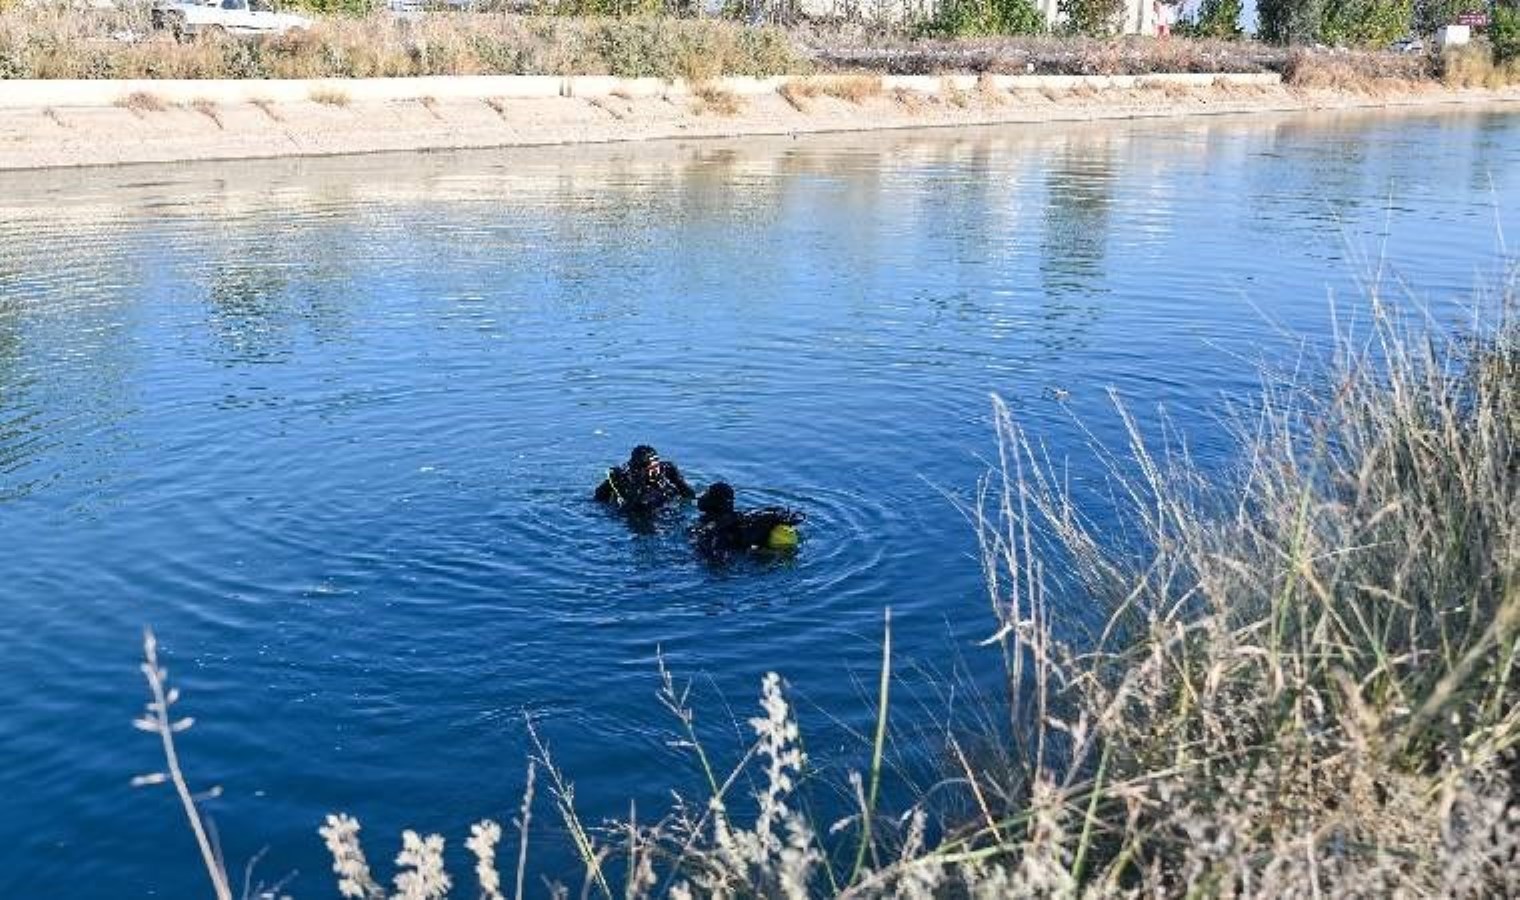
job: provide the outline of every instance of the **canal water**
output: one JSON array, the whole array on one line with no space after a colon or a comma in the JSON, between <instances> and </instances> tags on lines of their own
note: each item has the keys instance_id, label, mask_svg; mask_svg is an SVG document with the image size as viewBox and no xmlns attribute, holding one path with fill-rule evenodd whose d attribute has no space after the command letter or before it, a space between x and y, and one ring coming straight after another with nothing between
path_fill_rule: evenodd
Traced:
<instances>
[{"instance_id":1,"label":"canal water","mask_svg":"<svg viewBox=\"0 0 1520 900\"><path fill-rule=\"evenodd\" d=\"M1110 389L1147 424L1168 417L1204 465L1227 467L1233 450L1219 419L1228 400L1249 398L1261 363L1280 363L1366 315L1365 286L1454 316L1513 259L1503 239L1520 242L1520 113L1475 110L1244 118L168 166L0 175L0 772L0 896L74 898L205 896L194 844L170 791L128 784L160 766L156 740L131 728L146 696L137 664L143 627L154 627L194 728L179 738L191 780L223 792L207 803L235 881L262 850L257 874L304 898L336 896L316 828L329 810L357 814L382 876L405 827L442 831L456 849L480 817L509 821L520 799L532 716L589 820L664 811L671 790L697 795L703 778L658 699L658 653L691 689L699 729L718 765L738 760L763 673L783 673L814 759L833 782L865 764L884 609L892 608L897 669L924 684L993 677L997 659L976 642L991 630L966 503L996 452L988 396L999 393L1079 487L1102 483L1083 463L1085 441L1117 438ZM805 544L793 560L711 566L692 558L678 515L651 532L631 529L588 501L594 483L636 443L652 443L699 485L726 478L745 504L782 503L806 511ZM534 874L580 882L540 785ZM906 728L930 725L939 701L928 687L897 710Z\"/></svg>"}]
</instances>

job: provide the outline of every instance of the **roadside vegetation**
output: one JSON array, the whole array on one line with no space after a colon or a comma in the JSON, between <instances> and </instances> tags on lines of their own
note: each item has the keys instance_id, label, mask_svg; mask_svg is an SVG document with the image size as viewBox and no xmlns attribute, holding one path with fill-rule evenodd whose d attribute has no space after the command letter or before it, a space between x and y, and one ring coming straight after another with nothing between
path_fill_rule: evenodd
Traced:
<instances>
[{"instance_id":1,"label":"roadside vegetation","mask_svg":"<svg viewBox=\"0 0 1520 900\"><path fill-rule=\"evenodd\" d=\"M954 0L860 13L855 19L802 20L793 6L764 2L731 2L720 16L697 16L695 6L668 0L556 0L535 7L533 14L472 12L399 17L364 0L307 0L296 8L316 18L310 30L260 38L207 35L183 42L151 29L146 5L125 4L114 10L82 10L66 4L26 5L0 0L0 78L282 78L524 74L683 78L701 83L718 77L864 72L890 74L1118 74L1260 72L1302 73L1318 65L1389 84L1436 80L1447 68L1441 55L1380 50L1410 22L1407 0L1358 0L1307 4L1299 0L1262 0L1261 40L1247 39L1241 26L1242 0L1205 0L1169 41L1115 35L1119 0L1061 0L1062 22L1053 28L1029 0ZM1493 86L1514 81L1520 45L1520 11L1500 5L1491 37L1458 54L1491 56L1492 73L1455 82Z\"/></svg>"},{"instance_id":2,"label":"roadside vegetation","mask_svg":"<svg viewBox=\"0 0 1520 900\"><path fill-rule=\"evenodd\" d=\"M703 746L688 689L661 664L658 699L668 710L675 744L689 749L694 796L679 793L669 814L635 822L585 823L576 810L573 782L532 727L523 803L508 826L486 819L451 837L405 833L391 874L392 835L361 841L359 820L337 812L321 827L343 898L423 900L445 896L519 897L534 846L567 839L584 865L573 888L588 896L750 897L1515 896L1520 890L1520 372L1520 326L1513 273L1495 314L1457 331L1401 317L1373 295L1368 321L1276 377L1232 416L1241 461L1223 472L1195 464L1181 435L1146 427L1115 399L1128 444L1091 448L1091 468L1121 524L1098 530L1087 502L1067 492L1073 460L1057 459L997 401L998 463L967 512L979 531L989 607L984 645L996 671L952 675L937 688L970 714L934 716L901 695L910 680L893 654L890 613L884 623L879 679L871 688L876 727L861 740L858 772L829 787L809 759L784 679L766 675L747 753L723 759ZM142 784L172 783L183 800L191 794L172 754L174 691L165 684L149 638L146 671L154 699L139 726L163 739L171 765ZM928 743L941 763L936 783L904 788L897 748ZM445 871L445 841L462 840L475 859L475 873ZM819 819L819 790L854 809ZM218 895L227 879L202 842ZM203 832L192 802L184 803L194 831Z\"/></svg>"}]
</instances>

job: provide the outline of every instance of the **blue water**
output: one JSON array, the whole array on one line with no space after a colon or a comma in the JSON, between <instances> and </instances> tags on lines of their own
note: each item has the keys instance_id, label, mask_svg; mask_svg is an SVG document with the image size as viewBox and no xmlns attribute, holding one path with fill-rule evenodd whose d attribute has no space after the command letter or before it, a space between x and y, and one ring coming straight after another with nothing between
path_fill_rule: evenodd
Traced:
<instances>
[{"instance_id":1,"label":"blue water","mask_svg":"<svg viewBox=\"0 0 1520 900\"><path fill-rule=\"evenodd\" d=\"M702 779L656 699L658 649L685 679L712 755L734 762L764 672L785 673L815 760L834 773L863 764L884 608L892 607L898 665L994 671L973 531L953 501L970 499L994 449L988 393L1000 392L1055 458L1080 458L1083 419L1099 439L1116 436L1107 388L1152 423L1160 403L1206 465L1223 465L1232 450L1216 420L1226 400L1250 395L1258 359L1290 359L1298 338L1323 339L1332 315L1355 318L1359 281L1448 310L1503 266L1502 233L1520 242L1520 114L1453 112L1237 119L133 168L0 175L0 618L0 772L0 897L204 896L193 842L167 789L129 789L130 777L159 767L155 740L129 727L146 696L137 667L142 627L155 627L195 728L180 738L191 780L225 790L208 804L233 871L265 847L258 874L306 897L335 896L316 828L327 811L356 813L383 875L403 827L442 830L456 847L479 817L512 818L526 765L525 713L535 716L588 819L663 811L671 788L696 793ZM700 484L721 477L738 485L741 503L795 504L809 514L803 551L790 563L711 567L693 560L678 530L637 534L587 501L600 474L638 442L652 443ZM579 881L541 788L535 873Z\"/></svg>"}]
</instances>

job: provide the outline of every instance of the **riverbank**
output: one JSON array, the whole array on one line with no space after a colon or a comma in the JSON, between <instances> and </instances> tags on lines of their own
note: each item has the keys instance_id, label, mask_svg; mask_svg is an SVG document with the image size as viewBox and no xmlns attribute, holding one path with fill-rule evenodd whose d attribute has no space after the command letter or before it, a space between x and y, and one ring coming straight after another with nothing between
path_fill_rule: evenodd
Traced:
<instances>
[{"instance_id":1,"label":"riverbank","mask_svg":"<svg viewBox=\"0 0 1520 900\"><path fill-rule=\"evenodd\" d=\"M1457 89L1424 82L1376 91L1289 86L1271 72L1216 75L1101 76L822 76L807 78L725 78L693 84L679 80L516 76L264 81L12 81L0 101L0 170L225 159L241 159L834 132L1426 105L1520 103L1520 88Z\"/></svg>"}]
</instances>

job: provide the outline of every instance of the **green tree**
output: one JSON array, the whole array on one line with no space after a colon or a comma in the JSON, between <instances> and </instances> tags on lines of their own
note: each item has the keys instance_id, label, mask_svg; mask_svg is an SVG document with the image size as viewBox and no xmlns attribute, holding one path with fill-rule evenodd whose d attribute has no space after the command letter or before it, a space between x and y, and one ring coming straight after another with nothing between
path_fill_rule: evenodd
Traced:
<instances>
[{"instance_id":1,"label":"green tree","mask_svg":"<svg viewBox=\"0 0 1520 900\"><path fill-rule=\"evenodd\" d=\"M1433 34L1440 26L1454 22L1458 14L1467 11L1482 11L1488 9L1488 0L1419 0L1415 3L1414 24L1414 32L1423 35Z\"/></svg>"},{"instance_id":2,"label":"green tree","mask_svg":"<svg viewBox=\"0 0 1520 900\"><path fill-rule=\"evenodd\" d=\"M1520 59L1520 3L1496 4L1490 29L1493 57L1496 64L1501 65Z\"/></svg>"},{"instance_id":3,"label":"green tree","mask_svg":"<svg viewBox=\"0 0 1520 900\"><path fill-rule=\"evenodd\" d=\"M1125 0L1058 0L1057 10L1066 17L1066 26L1073 33L1090 36L1101 37L1109 36L1118 30L1126 5Z\"/></svg>"},{"instance_id":4,"label":"green tree","mask_svg":"<svg viewBox=\"0 0 1520 900\"><path fill-rule=\"evenodd\" d=\"M1319 31L1319 38L1326 43L1339 46L1383 47L1408 32L1413 18L1412 0L1326 0Z\"/></svg>"},{"instance_id":5,"label":"green tree","mask_svg":"<svg viewBox=\"0 0 1520 900\"><path fill-rule=\"evenodd\" d=\"M937 15L926 24L924 31L929 34L944 36L984 36L1038 34L1046 31L1048 26L1043 16L1030 0L948 0L940 5Z\"/></svg>"},{"instance_id":6,"label":"green tree","mask_svg":"<svg viewBox=\"0 0 1520 900\"><path fill-rule=\"evenodd\" d=\"M1319 39L1323 0L1258 0L1259 33L1264 40L1280 44L1311 43Z\"/></svg>"},{"instance_id":7,"label":"green tree","mask_svg":"<svg viewBox=\"0 0 1520 900\"><path fill-rule=\"evenodd\" d=\"M379 0L289 0L289 6L319 14L359 16L367 15L376 9L380 4Z\"/></svg>"},{"instance_id":8,"label":"green tree","mask_svg":"<svg viewBox=\"0 0 1520 900\"><path fill-rule=\"evenodd\" d=\"M1243 10L1243 0L1202 0L1188 31L1192 36L1199 37L1234 40L1242 37L1244 33L1240 21Z\"/></svg>"}]
</instances>

